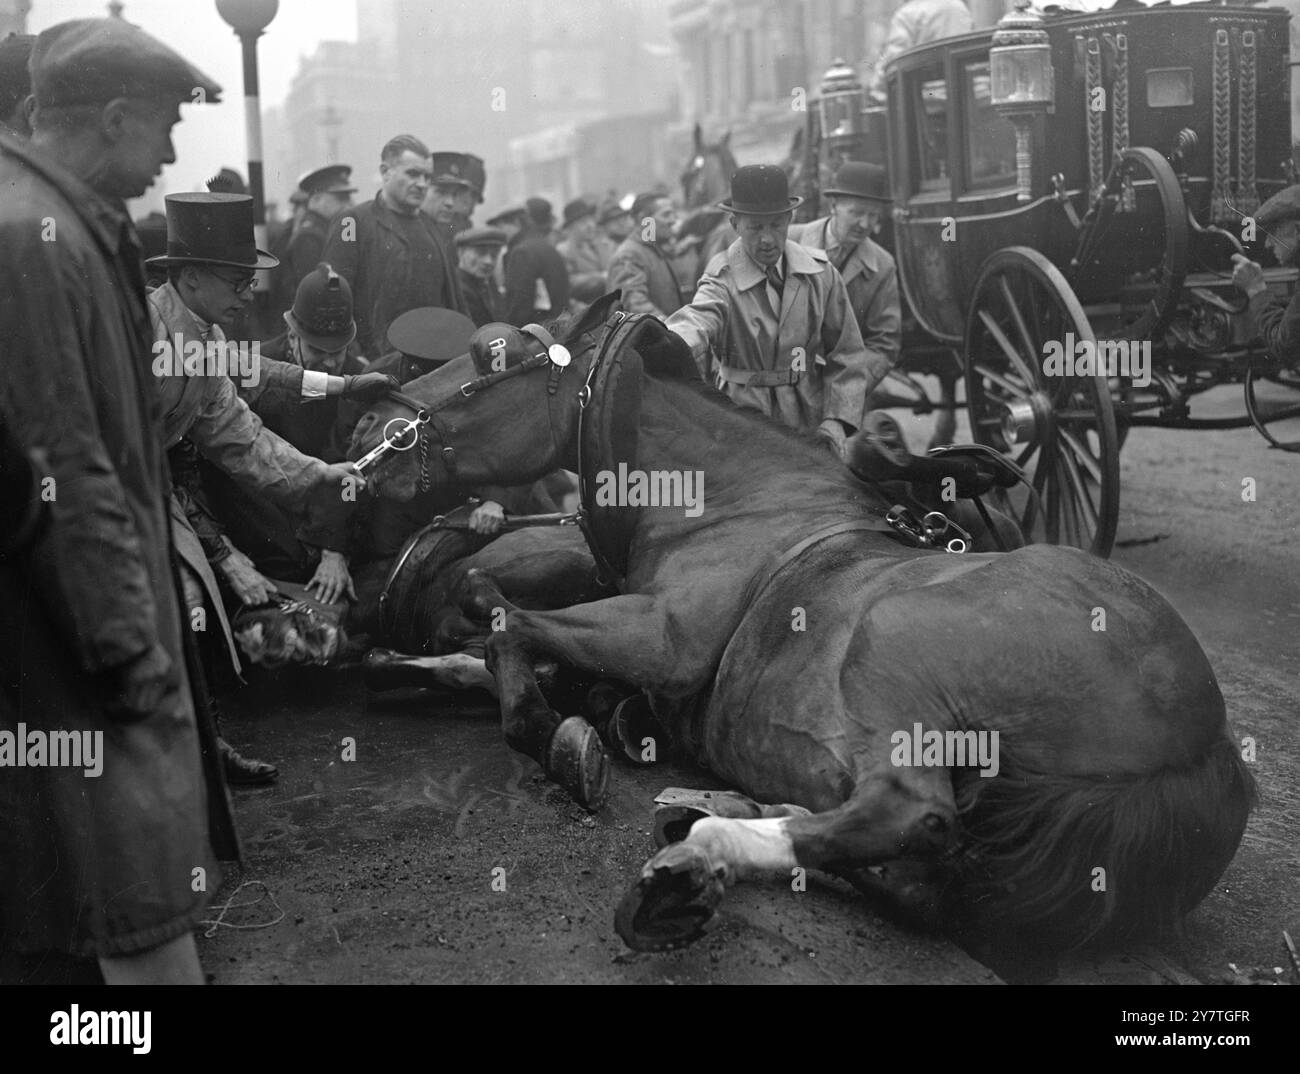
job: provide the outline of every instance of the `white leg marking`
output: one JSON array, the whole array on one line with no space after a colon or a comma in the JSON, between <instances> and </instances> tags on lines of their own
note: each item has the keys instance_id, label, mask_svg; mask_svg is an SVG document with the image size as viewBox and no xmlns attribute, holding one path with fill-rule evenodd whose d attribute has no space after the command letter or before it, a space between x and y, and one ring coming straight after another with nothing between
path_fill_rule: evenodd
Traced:
<instances>
[{"instance_id":1,"label":"white leg marking","mask_svg":"<svg viewBox=\"0 0 1300 1074\"><path fill-rule=\"evenodd\" d=\"M750 820L706 817L694 823L685 842L701 846L708 854L715 867L724 871L724 880L728 885L745 876L763 874L788 874L797 864L792 840L786 830L790 817Z\"/></svg>"},{"instance_id":2,"label":"white leg marking","mask_svg":"<svg viewBox=\"0 0 1300 1074\"><path fill-rule=\"evenodd\" d=\"M495 679L487 670L483 659L460 653L442 656L422 657L415 658L415 662L422 668L426 669L443 685L462 690L477 687L490 691L493 696L498 696Z\"/></svg>"}]
</instances>

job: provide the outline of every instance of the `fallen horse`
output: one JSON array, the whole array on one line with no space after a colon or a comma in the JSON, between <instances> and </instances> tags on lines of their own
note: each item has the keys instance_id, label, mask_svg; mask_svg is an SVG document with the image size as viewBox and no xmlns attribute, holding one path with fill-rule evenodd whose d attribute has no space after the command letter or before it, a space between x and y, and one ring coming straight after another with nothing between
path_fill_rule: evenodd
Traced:
<instances>
[{"instance_id":1,"label":"fallen horse","mask_svg":"<svg viewBox=\"0 0 1300 1074\"><path fill-rule=\"evenodd\" d=\"M419 448L388 457L372 476L379 494L406 499L422 481L526 482L560 465L579 473L592 554L620 595L565 609L529 612L510 605L486 573L471 574L466 606L477 620L504 608L503 629L490 633L485 660L497 683L505 738L586 805L601 800L608 764L596 735L582 719L553 712L536 683L535 662L554 661L639 687L671 742L748 795L665 833L672 841L646 864L615 917L621 935L633 947L658 950L698 937L729 884L748 875L823 868L912 909L939 906L976 928L1015 933L1059 946L1152 935L1187 914L1209 891L1236 852L1254 797L1254 785L1230 734L1216 677L1189 627L1156 591L1120 567L1072 549L1036 545L1003 554L946 554L901 544L881 520L891 505L816 446L733 404L701 382L681 342L654 319L611 317L605 301L593 308L559 349L514 348L502 367L462 356L370 411L355 430L354 455L373 447L399 417ZM618 473L620 464L637 471L700 475L703 509L594 503L600 473ZM997 744L997 768L925 744L966 739Z\"/></svg>"}]
</instances>

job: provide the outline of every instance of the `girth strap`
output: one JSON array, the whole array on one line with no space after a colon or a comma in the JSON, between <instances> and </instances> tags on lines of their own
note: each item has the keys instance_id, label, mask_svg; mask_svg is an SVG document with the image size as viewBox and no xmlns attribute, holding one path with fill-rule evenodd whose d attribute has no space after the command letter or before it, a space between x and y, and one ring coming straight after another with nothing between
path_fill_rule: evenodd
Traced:
<instances>
[{"instance_id":1,"label":"girth strap","mask_svg":"<svg viewBox=\"0 0 1300 1074\"><path fill-rule=\"evenodd\" d=\"M886 521L869 518L845 520L825 526L802 538L782 552L768 572L753 585L745 606L752 607L765 592L782 571L811 548L827 540L848 532L874 532L887 534L892 538L896 537L895 530Z\"/></svg>"}]
</instances>

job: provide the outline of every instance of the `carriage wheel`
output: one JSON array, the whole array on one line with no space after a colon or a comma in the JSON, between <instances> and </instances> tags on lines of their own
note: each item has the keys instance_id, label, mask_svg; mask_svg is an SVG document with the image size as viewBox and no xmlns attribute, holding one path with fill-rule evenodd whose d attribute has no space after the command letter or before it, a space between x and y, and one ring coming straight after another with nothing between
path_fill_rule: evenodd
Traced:
<instances>
[{"instance_id":1,"label":"carriage wheel","mask_svg":"<svg viewBox=\"0 0 1300 1074\"><path fill-rule=\"evenodd\" d=\"M1011 247L994 253L982 266L974 288L965 339L965 380L973 439L1009 456L1025 470L1037 497L1020 485L1001 506L1015 515L1028 541L1071 545L1105 558L1110 554L1116 532L1119 503L1119 472L1116 421L1106 377L1046 374L1043 361L1049 342L1096 341L1086 315L1060 271L1041 253L1026 247Z\"/></svg>"}]
</instances>

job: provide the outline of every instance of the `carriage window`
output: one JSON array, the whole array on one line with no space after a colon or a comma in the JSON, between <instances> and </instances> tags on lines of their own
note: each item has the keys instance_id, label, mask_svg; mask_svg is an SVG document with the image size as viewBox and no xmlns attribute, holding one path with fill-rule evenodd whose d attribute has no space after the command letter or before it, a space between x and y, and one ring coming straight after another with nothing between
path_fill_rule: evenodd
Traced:
<instances>
[{"instance_id":1,"label":"carriage window","mask_svg":"<svg viewBox=\"0 0 1300 1074\"><path fill-rule=\"evenodd\" d=\"M1193 104L1192 72L1190 68L1166 68L1164 69L1152 69L1147 72L1147 102L1149 107L1180 107Z\"/></svg>"},{"instance_id":2,"label":"carriage window","mask_svg":"<svg viewBox=\"0 0 1300 1074\"><path fill-rule=\"evenodd\" d=\"M916 135L916 188L922 191L949 189L948 160L948 146L947 85L942 76L942 68L936 67L922 72L912 84L912 90Z\"/></svg>"},{"instance_id":3,"label":"carriage window","mask_svg":"<svg viewBox=\"0 0 1300 1074\"><path fill-rule=\"evenodd\" d=\"M966 131L965 164L967 172L966 185L970 188L1003 185L1015 177L1015 131L1011 123L995 111L991 104L991 84L988 61L967 65L963 71L964 109Z\"/></svg>"}]
</instances>

